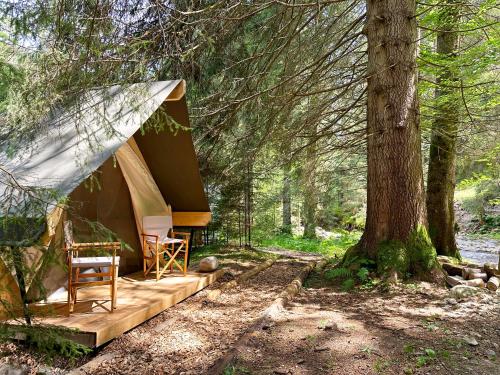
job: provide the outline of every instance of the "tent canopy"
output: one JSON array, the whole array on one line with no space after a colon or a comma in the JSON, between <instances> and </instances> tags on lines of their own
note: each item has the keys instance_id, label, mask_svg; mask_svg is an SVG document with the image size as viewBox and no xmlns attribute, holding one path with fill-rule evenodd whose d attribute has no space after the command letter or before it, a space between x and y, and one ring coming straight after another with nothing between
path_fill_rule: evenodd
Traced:
<instances>
[{"instance_id":1,"label":"tent canopy","mask_svg":"<svg viewBox=\"0 0 500 375\"><path fill-rule=\"evenodd\" d=\"M124 256L120 264L121 272L126 273L136 270L140 264L140 239L136 226L135 209L131 195L135 187L127 185L123 166L117 162L119 149L132 147L162 200L172 207L174 226L195 227L207 225L211 217L208 203L199 172L197 159L192 141L183 80L133 84L93 90L76 102L68 110L61 111L43 126L36 137L24 146L17 147L13 155L9 153L8 140L0 140L0 166L8 178L0 178L0 206L1 216L14 215L33 196L19 191L17 184L27 189L46 189L52 193L44 198L50 201L46 214L54 216L48 222L45 245L56 246L61 220L67 215L101 223L136 251ZM61 197L68 197L68 211L61 214L60 210L54 208ZM80 231L85 238L85 229L75 226L75 239Z\"/></svg>"},{"instance_id":2,"label":"tent canopy","mask_svg":"<svg viewBox=\"0 0 500 375\"><path fill-rule=\"evenodd\" d=\"M185 81L176 80L117 86L91 91L67 110L62 111L44 126L37 137L28 144L16 147L17 151L14 155L9 155L7 140L3 140L0 146L0 165L23 187L48 189L60 197L65 197L102 165L130 138L134 135L163 104L166 111L173 120L185 128L189 128L189 122L184 94L185 90ZM169 196L173 208L182 211L209 211L208 205L199 174L197 162L189 132L180 130L175 138L166 128L157 134L151 131L143 136L139 136L137 140L144 150L144 156L158 182L161 192ZM12 193L5 183L0 183L0 194L4 199ZM168 183L173 172L177 176L175 184ZM190 192L183 192L186 187ZM6 209L4 204L2 210Z\"/></svg>"}]
</instances>

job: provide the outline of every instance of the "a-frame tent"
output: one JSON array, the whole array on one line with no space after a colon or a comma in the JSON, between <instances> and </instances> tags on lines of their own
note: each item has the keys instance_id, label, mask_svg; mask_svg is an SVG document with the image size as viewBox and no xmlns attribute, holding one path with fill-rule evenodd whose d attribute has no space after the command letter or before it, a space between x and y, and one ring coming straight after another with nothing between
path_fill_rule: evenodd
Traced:
<instances>
[{"instance_id":1,"label":"a-frame tent","mask_svg":"<svg viewBox=\"0 0 500 375\"><path fill-rule=\"evenodd\" d=\"M185 81L177 80L136 84L93 90L67 110L59 112L27 146L12 155L3 141L0 150L0 165L20 186L44 188L57 193L56 197L68 197L63 210L55 201L47 213L47 228L40 241L48 251L41 252L33 248L26 249L26 255L38 273L31 278L41 280L49 292L64 285L66 278L65 270L46 263L45 254L61 252L62 238L62 223L67 217L74 218L76 238L90 239L89 225L77 225L83 222L98 222L127 244L132 250L123 252L120 262L120 273L125 274L138 270L142 264L139 214L159 214L172 211L174 226L191 227L204 227L212 218L200 175L191 135L185 93ZM17 287L11 272L0 259L1 298L8 301ZM4 184L0 181L0 196L5 197L12 193L12 183ZM30 295L34 298L37 292L30 290Z\"/></svg>"}]
</instances>

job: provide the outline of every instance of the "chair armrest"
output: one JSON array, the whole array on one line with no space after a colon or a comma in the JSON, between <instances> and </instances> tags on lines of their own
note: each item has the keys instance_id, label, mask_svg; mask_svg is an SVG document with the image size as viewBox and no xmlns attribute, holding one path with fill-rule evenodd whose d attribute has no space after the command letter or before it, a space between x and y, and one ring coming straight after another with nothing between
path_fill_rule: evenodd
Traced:
<instances>
[{"instance_id":1,"label":"chair armrest","mask_svg":"<svg viewBox=\"0 0 500 375\"><path fill-rule=\"evenodd\" d=\"M144 237L151 237L157 239L159 239L159 236L158 235L154 235L143 233L141 233L141 236Z\"/></svg>"},{"instance_id":2,"label":"chair armrest","mask_svg":"<svg viewBox=\"0 0 500 375\"><path fill-rule=\"evenodd\" d=\"M98 242L94 243L73 243L70 249L67 250L75 250L79 251L96 249L109 250L117 250L121 249L121 242Z\"/></svg>"}]
</instances>

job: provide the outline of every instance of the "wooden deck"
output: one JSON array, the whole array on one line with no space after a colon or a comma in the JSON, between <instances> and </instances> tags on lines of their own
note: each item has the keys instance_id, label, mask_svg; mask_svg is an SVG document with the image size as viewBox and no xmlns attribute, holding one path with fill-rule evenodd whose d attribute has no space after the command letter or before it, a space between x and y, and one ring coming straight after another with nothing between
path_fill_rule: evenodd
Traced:
<instances>
[{"instance_id":1,"label":"wooden deck","mask_svg":"<svg viewBox=\"0 0 500 375\"><path fill-rule=\"evenodd\" d=\"M129 330L203 289L215 281L223 273L222 269L212 273L198 273L190 272L185 276L175 273L165 276L157 282L153 277L145 279L141 272L128 275L118 278L117 308L110 314L109 286L100 286L78 290L78 302L75 306L75 312L68 316L66 300L62 298L43 304L37 305L37 310L45 317L36 319L38 323L78 329L79 331L70 337L76 341L91 347L96 347L101 345Z\"/></svg>"}]
</instances>

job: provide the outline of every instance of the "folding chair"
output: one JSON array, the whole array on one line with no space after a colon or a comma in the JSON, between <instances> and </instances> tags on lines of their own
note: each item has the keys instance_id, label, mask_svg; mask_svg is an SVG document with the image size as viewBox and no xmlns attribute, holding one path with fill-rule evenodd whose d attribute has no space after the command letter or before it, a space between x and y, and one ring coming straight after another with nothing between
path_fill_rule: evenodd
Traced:
<instances>
[{"instance_id":1,"label":"folding chair","mask_svg":"<svg viewBox=\"0 0 500 375\"><path fill-rule=\"evenodd\" d=\"M118 270L120 257L116 255L117 250L121 250L121 242L75 243L73 239L72 221L64 221L64 227L65 251L67 251L68 269L68 307L69 313L73 312L74 306L77 299L77 289L86 287L106 285L110 285L111 307L110 313L116 308L116 299ZM111 256L85 256L81 257L79 253L84 251L111 252ZM81 269L87 269L91 272L81 272Z\"/></svg>"},{"instance_id":2,"label":"folding chair","mask_svg":"<svg viewBox=\"0 0 500 375\"><path fill-rule=\"evenodd\" d=\"M190 234L182 232L174 232L173 227L172 216L166 215L164 216L147 216L143 217L143 231L142 235L143 243L143 269L145 277L155 266L156 274L156 280L158 281L165 271L169 268L172 273L174 264L185 276L187 271L187 264L189 240ZM184 263L182 267L177 260L180 253L184 253ZM159 266L161 262L163 267ZM176 238L178 236L183 238Z\"/></svg>"}]
</instances>

